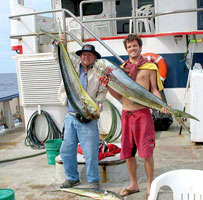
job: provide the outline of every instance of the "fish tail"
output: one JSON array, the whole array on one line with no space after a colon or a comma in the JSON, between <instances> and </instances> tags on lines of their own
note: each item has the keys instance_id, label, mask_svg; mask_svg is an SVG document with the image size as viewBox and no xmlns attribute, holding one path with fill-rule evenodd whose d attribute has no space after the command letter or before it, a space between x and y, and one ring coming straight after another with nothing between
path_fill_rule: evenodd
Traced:
<instances>
[{"instance_id":1,"label":"fish tail","mask_svg":"<svg viewBox=\"0 0 203 200\"><path fill-rule=\"evenodd\" d=\"M44 34L45 32L45 36L46 35L53 40L59 42L61 42L60 38L56 36L53 34L47 32L42 29L40 29Z\"/></svg>"},{"instance_id":2,"label":"fish tail","mask_svg":"<svg viewBox=\"0 0 203 200\"><path fill-rule=\"evenodd\" d=\"M191 134L190 129L184 124L183 120L179 117L174 116L176 120L180 125L186 129L189 134Z\"/></svg>"},{"instance_id":3,"label":"fish tail","mask_svg":"<svg viewBox=\"0 0 203 200\"><path fill-rule=\"evenodd\" d=\"M182 118L188 118L193 119L197 121L199 121L199 119L198 119L192 115L188 113L175 109L172 109L172 113L175 117Z\"/></svg>"},{"instance_id":4,"label":"fish tail","mask_svg":"<svg viewBox=\"0 0 203 200\"><path fill-rule=\"evenodd\" d=\"M173 109L172 113L174 116L176 120L180 125L186 129L188 133L191 133L189 129L184 123L182 119L183 118L188 118L193 119L197 121L199 121L199 119L198 119L192 115L190 114L179 110Z\"/></svg>"}]
</instances>

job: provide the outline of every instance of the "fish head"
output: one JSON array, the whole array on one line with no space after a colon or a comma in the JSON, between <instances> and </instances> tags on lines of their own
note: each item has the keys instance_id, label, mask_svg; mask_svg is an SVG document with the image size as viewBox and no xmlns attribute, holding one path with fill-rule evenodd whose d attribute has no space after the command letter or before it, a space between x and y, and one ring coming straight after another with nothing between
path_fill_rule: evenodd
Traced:
<instances>
[{"instance_id":1,"label":"fish head","mask_svg":"<svg viewBox=\"0 0 203 200\"><path fill-rule=\"evenodd\" d=\"M107 66L105 61L107 60L104 59L99 59L94 65L93 69L96 74L100 77L101 76L107 75L107 69L106 68Z\"/></svg>"},{"instance_id":2,"label":"fish head","mask_svg":"<svg viewBox=\"0 0 203 200\"><path fill-rule=\"evenodd\" d=\"M117 64L113 64L113 63L106 59L101 59L97 61L94 66L94 71L97 75L98 77L105 76L109 76L109 78L113 75L114 71L118 70L119 68Z\"/></svg>"},{"instance_id":3,"label":"fish head","mask_svg":"<svg viewBox=\"0 0 203 200\"><path fill-rule=\"evenodd\" d=\"M88 96L87 95L85 99L83 95L81 95L82 102L84 103L84 108L85 108L87 112L86 113L87 115L85 116L87 119L94 120L98 119L100 116L100 112L98 107L96 103Z\"/></svg>"},{"instance_id":4,"label":"fish head","mask_svg":"<svg viewBox=\"0 0 203 200\"><path fill-rule=\"evenodd\" d=\"M99 111L97 112L93 115L90 116L91 121L92 120L96 120L99 119L100 115Z\"/></svg>"},{"instance_id":5,"label":"fish head","mask_svg":"<svg viewBox=\"0 0 203 200\"><path fill-rule=\"evenodd\" d=\"M95 120L99 118L100 116L100 112L98 106L97 107L96 103L92 105L90 103L89 107L89 111L90 115L89 117L91 120Z\"/></svg>"}]
</instances>

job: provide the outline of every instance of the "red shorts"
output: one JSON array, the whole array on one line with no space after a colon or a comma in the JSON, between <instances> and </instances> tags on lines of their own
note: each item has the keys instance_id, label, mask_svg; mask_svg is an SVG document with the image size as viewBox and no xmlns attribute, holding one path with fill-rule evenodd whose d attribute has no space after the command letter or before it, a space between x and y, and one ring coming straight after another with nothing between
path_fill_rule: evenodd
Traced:
<instances>
[{"instance_id":1,"label":"red shorts","mask_svg":"<svg viewBox=\"0 0 203 200\"><path fill-rule=\"evenodd\" d=\"M149 158L153 156L153 151L155 147L155 132L154 125L150 109L146 108L138 110L130 111L123 110L121 119L122 123L122 139L121 143L122 147L121 149L120 158L124 160L130 158L130 157L134 157L138 149L138 154L140 158Z\"/></svg>"}]
</instances>

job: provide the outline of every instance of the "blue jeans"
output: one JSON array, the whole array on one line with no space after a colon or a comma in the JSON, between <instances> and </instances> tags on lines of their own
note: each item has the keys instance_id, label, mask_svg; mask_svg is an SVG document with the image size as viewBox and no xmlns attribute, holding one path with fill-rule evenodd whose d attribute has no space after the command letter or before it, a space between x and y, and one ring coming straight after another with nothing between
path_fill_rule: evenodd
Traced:
<instances>
[{"instance_id":1,"label":"blue jeans","mask_svg":"<svg viewBox=\"0 0 203 200\"><path fill-rule=\"evenodd\" d=\"M63 161L64 168L67 180L79 180L78 166L77 161L77 147L79 142L81 146L85 157L86 165L86 173L87 181L91 183L92 182L98 182L99 180L98 165L99 143L99 133L97 124L97 120L94 120L86 124L82 124L73 116L67 113L65 121L64 139L61 146L60 151L60 155Z\"/></svg>"}]
</instances>

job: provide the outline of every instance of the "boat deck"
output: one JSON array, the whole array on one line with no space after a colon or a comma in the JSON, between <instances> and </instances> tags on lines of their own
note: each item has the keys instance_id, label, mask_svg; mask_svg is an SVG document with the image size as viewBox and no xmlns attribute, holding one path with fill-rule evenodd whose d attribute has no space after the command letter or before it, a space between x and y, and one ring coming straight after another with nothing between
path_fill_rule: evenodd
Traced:
<instances>
[{"instance_id":1,"label":"boat deck","mask_svg":"<svg viewBox=\"0 0 203 200\"><path fill-rule=\"evenodd\" d=\"M57 200L72 199L74 200L91 199L91 198L79 196L65 192L57 191L57 188L60 184L62 182L56 179L56 169L55 165L48 165L46 154L41 155L20 160L16 160L9 162L1 163L2 160L5 160L34 154L46 151L44 150L34 150L24 145L24 141L26 136L26 132L23 123L14 129L9 131L0 132L0 188L9 188L14 190L16 200ZM191 142L190 135L183 131L181 136L179 133L179 128L174 129L174 128L169 131L156 132L156 147L154 156L155 164L155 171L154 178L165 172L176 169L198 169L203 170L203 145ZM130 199L142 200L146 199L146 189L147 181L145 173L143 160L138 158L138 180L140 187L140 192L124 198L124 199ZM117 192L128 186L128 182L120 182L116 183L102 183L101 188ZM166 188L162 188L158 200L172 200L172 193L170 189ZM82 183L81 187L85 187L85 183Z\"/></svg>"}]
</instances>

